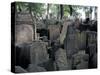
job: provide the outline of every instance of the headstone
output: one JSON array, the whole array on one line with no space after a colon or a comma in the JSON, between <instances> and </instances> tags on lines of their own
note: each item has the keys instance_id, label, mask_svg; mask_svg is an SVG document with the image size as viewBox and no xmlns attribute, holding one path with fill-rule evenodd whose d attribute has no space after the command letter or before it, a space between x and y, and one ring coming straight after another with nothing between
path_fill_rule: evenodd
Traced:
<instances>
[{"instance_id":1,"label":"headstone","mask_svg":"<svg viewBox=\"0 0 100 75\"><path fill-rule=\"evenodd\" d=\"M90 57L94 55L97 51L97 45L95 44L89 44L88 48L89 46L89 55Z\"/></svg>"},{"instance_id":2,"label":"headstone","mask_svg":"<svg viewBox=\"0 0 100 75\"><path fill-rule=\"evenodd\" d=\"M55 65L58 71L59 70L68 70L68 63L67 59L66 52L65 50L60 48L61 49L58 49L55 53Z\"/></svg>"},{"instance_id":3,"label":"headstone","mask_svg":"<svg viewBox=\"0 0 100 75\"><path fill-rule=\"evenodd\" d=\"M49 56L47 52L46 43L41 41L33 41L33 42L30 47L30 58L31 64L37 65L38 64L45 62L49 60Z\"/></svg>"},{"instance_id":4,"label":"headstone","mask_svg":"<svg viewBox=\"0 0 100 75\"><path fill-rule=\"evenodd\" d=\"M69 24L70 26L71 24L71 22L69 21L64 21L63 25L60 36L60 44L64 44L64 40L66 37L67 32Z\"/></svg>"},{"instance_id":5,"label":"headstone","mask_svg":"<svg viewBox=\"0 0 100 75\"><path fill-rule=\"evenodd\" d=\"M67 52L67 56L70 57L74 54L78 52L80 50L84 50L86 47L86 33L85 32L81 32L72 25L70 26L68 26L68 30L66 34L66 37L64 41L64 50L65 48Z\"/></svg>"},{"instance_id":6,"label":"headstone","mask_svg":"<svg viewBox=\"0 0 100 75\"><path fill-rule=\"evenodd\" d=\"M77 32L76 35L76 43L78 46L79 50L83 50L86 49L86 32L84 31L80 32Z\"/></svg>"},{"instance_id":7,"label":"headstone","mask_svg":"<svg viewBox=\"0 0 100 75\"><path fill-rule=\"evenodd\" d=\"M29 43L33 41L33 37L34 33L33 35L33 29L32 25L23 24L21 25L16 25L15 28L15 42L16 44Z\"/></svg>"},{"instance_id":8,"label":"headstone","mask_svg":"<svg viewBox=\"0 0 100 75\"><path fill-rule=\"evenodd\" d=\"M50 25L48 26L49 32L49 34L51 42L57 40L58 37L59 39L60 33L60 25Z\"/></svg>"},{"instance_id":9,"label":"headstone","mask_svg":"<svg viewBox=\"0 0 100 75\"><path fill-rule=\"evenodd\" d=\"M96 53L97 51L97 32L92 31L88 31L87 33L88 41L88 51L89 49L88 53L90 57Z\"/></svg>"},{"instance_id":10,"label":"headstone","mask_svg":"<svg viewBox=\"0 0 100 75\"><path fill-rule=\"evenodd\" d=\"M97 32L93 31L87 31L88 41L88 45L91 44L97 44Z\"/></svg>"}]
</instances>

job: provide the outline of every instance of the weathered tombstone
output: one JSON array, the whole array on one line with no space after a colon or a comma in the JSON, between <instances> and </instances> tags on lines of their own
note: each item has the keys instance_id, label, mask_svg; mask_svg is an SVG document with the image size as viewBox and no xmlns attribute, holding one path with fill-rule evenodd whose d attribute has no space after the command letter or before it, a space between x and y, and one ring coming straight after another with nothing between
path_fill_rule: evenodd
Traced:
<instances>
[{"instance_id":1,"label":"weathered tombstone","mask_svg":"<svg viewBox=\"0 0 100 75\"><path fill-rule=\"evenodd\" d=\"M46 43L41 41L33 41L33 42L30 47L30 60L31 64L37 65L40 64L49 60L49 56L47 52Z\"/></svg>"},{"instance_id":2,"label":"weathered tombstone","mask_svg":"<svg viewBox=\"0 0 100 75\"><path fill-rule=\"evenodd\" d=\"M76 35L76 42L78 45L79 50L83 50L86 49L86 32L84 31L80 32L77 32Z\"/></svg>"},{"instance_id":3,"label":"weathered tombstone","mask_svg":"<svg viewBox=\"0 0 100 75\"><path fill-rule=\"evenodd\" d=\"M68 67L68 63L67 59L66 52L65 50L60 48L61 49L58 49L55 53L55 64L56 70L68 70L69 68Z\"/></svg>"},{"instance_id":4,"label":"weathered tombstone","mask_svg":"<svg viewBox=\"0 0 100 75\"><path fill-rule=\"evenodd\" d=\"M33 29L32 25L28 25L24 24L22 25L16 25L15 28L15 42L16 44L29 43L33 41L33 37L34 33L33 35Z\"/></svg>"},{"instance_id":5,"label":"weathered tombstone","mask_svg":"<svg viewBox=\"0 0 100 75\"><path fill-rule=\"evenodd\" d=\"M28 68L26 70L29 72L42 72L46 71L45 68L32 64L29 64Z\"/></svg>"},{"instance_id":6,"label":"weathered tombstone","mask_svg":"<svg viewBox=\"0 0 100 75\"><path fill-rule=\"evenodd\" d=\"M89 68L96 68L97 66L97 32L93 31L86 31L87 35L87 47L88 49L86 51L88 55L89 53Z\"/></svg>"},{"instance_id":7,"label":"weathered tombstone","mask_svg":"<svg viewBox=\"0 0 100 75\"><path fill-rule=\"evenodd\" d=\"M97 32L93 31L87 31L88 41L88 45L91 44L97 44Z\"/></svg>"},{"instance_id":8,"label":"weathered tombstone","mask_svg":"<svg viewBox=\"0 0 100 75\"><path fill-rule=\"evenodd\" d=\"M64 48L66 51L68 57L70 57L75 53L77 52L78 48L77 42L75 41L77 41L76 36L76 32L73 26L71 25L72 26L68 26L68 29L66 34L66 38L64 40Z\"/></svg>"},{"instance_id":9,"label":"weathered tombstone","mask_svg":"<svg viewBox=\"0 0 100 75\"><path fill-rule=\"evenodd\" d=\"M72 25L70 25L69 27L68 25L68 30L66 34L66 37L64 41L64 48L65 48L67 52L67 56L70 57L74 54L78 52L80 50L84 50L86 47L86 33L85 32L81 32Z\"/></svg>"},{"instance_id":10,"label":"weathered tombstone","mask_svg":"<svg viewBox=\"0 0 100 75\"><path fill-rule=\"evenodd\" d=\"M51 42L57 40L57 39L60 35L60 25L50 25L48 26L49 32L49 34Z\"/></svg>"},{"instance_id":11,"label":"weathered tombstone","mask_svg":"<svg viewBox=\"0 0 100 75\"><path fill-rule=\"evenodd\" d=\"M15 66L15 73L27 73L27 71L21 67L19 66Z\"/></svg>"}]
</instances>

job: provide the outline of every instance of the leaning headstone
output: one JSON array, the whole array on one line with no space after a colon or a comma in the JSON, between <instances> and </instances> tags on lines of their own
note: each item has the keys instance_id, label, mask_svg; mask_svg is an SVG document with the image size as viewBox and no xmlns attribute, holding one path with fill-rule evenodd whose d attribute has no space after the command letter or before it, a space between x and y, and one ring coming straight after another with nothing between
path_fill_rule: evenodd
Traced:
<instances>
[{"instance_id":1,"label":"leaning headstone","mask_svg":"<svg viewBox=\"0 0 100 75\"><path fill-rule=\"evenodd\" d=\"M60 44L64 44L64 40L66 37L67 32L68 30L68 26L72 24L72 22L70 21L64 21L63 25L60 36Z\"/></svg>"},{"instance_id":2,"label":"leaning headstone","mask_svg":"<svg viewBox=\"0 0 100 75\"><path fill-rule=\"evenodd\" d=\"M31 64L37 65L38 64L45 62L49 60L49 56L47 52L46 43L41 41L33 41L33 42L30 47L30 60Z\"/></svg>"},{"instance_id":3,"label":"leaning headstone","mask_svg":"<svg viewBox=\"0 0 100 75\"><path fill-rule=\"evenodd\" d=\"M67 60L66 51L65 50L60 48L61 49L58 49L55 53L55 65L57 70L68 70L68 64Z\"/></svg>"},{"instance_id":4,"label":"leaning headstone","mask_svg":"<svg viewBox=\"0 0 100 75\"><path fill-rule=\"evenodd\" d=\"M15 73L27 73L27 71L21 67L19 66L15 66Z\"/></svg>"}]
</instances>

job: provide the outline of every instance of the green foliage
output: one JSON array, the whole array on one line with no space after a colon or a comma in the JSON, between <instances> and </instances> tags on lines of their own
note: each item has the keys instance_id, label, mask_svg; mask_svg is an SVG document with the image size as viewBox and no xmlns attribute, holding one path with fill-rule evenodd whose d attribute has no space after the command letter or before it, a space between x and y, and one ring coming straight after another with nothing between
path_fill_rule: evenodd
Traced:
<instances>
[{"instance_id":1,"label":"green foliage","mask_svg":"<svg viewBox=\"0 0 100 75\"><path fill-rule=\"evenodd\" d=\"M70 12L70 10L68 6L69 5L64 5L64 16L68 16Z\"/></svg>"},{"instance_id":2,"label":"green foliage","mask_svg":"<svg viewBox=\"0 0 100 75\"><path fill-rule=\"evenodd\" d=\"M45 6L43 4L39 3L28 3L28 9L29 11L31 7L31 11L35 13L42 14L42 13L44 10L43 6Z\"/></svg>"},{"instance_id":3,"label":"green foliage","mask_svg":"<svg viewBox=\"0 0 100 75\"><path fill-rule=\"evenodd\" d=\"M16 2L16 8L17 12L25 11L29 11L30 13L30 11L38 14L42 14L43 13L45 9L43 8L44 4L40 3L32 3L20 2Z\"/></svg>"},{"instance_id":4,"label":"green foliage","mask_svg":"<svg viewBox=\"0 0 100 75\"><path fill-rule=\"evenodd\" d=\"M45 13L48 11L50 12L46 13L50 16L51 14L54 18L56 15L57 18L61 17L61 12L60 5L58 4L49 4L49 8L48 9L48 5L41 3L34 3L20 2L16 2L16 12L23 12L21 11L31 12L38 16L42 16L42 17L46 15ZM76 16L81 14L82 13L78 13L77 10L83 9L86 15L90 15L88 14L92 13L93 9L92 10L93 7L86 6L82 6L70 5L63 5L63 15L66 16L70 16L68 15L73 16L76 14Z\"/></svg>"}]
</instances>

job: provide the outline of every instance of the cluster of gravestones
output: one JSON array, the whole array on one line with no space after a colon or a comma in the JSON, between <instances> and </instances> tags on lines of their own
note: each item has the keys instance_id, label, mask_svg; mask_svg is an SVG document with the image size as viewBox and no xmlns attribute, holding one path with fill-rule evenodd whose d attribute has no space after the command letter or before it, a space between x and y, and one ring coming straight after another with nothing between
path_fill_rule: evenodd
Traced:
<instances>
[{"instance_id":1,"label":"cluster of gravestones","mask_svg":"<svg viewBox=\"0 0 100 75\"><path fill-rule=\"evenodd\" d=\"M64 41L64 48L66 51L67 58L69 65L70 68L68 69L84 69L93 68L97 68L97 31L96 33L97 29L97 24L95 23L96 21L92 24L94 25L91 25L90 21L87 23L83 23L79 24L80 26L77 31L77 28L75 28L75 23L77 22L72 23L72 25L69 25L68 28L65 40ZM82 28L81 27L80 29L81 25L83 25ZM93 28L93 27L95 27L94 31ZM87 25L87 29L86 27ZM85 27L85 31L84 29Z\"/></svg>"},{"instance_id":2,"label":"cluster of gravestones","mask_svg":"<svg viewBox=\"0 0 100 75\"><path fill-rule=\"evenodd\" d=\"M89 24L87 23L81 23L82 27L80 26L81 27L77 30L74 26L74 22L73 24L71 20L69 23L67 22L66 21L64 26L63 24L63 27L55 25L52 25L52 24L48 26L49 38L36 41L32 40L31 34L32 36L33 34L33 32L31 28L27 26L24 28L25 25L23 25L21 29L17 30L17 31L21 30L22 31L22 35L21 32L18 36L19 39L18 40L16 35L16 39L16 46L15 44L16 50L16 58L15 71L16 73L35 72L51 71L64 70L82 69L95 68L97 67L97 34L96 30L91 30L96 24L95 22L89 27ZM43 37L45 33L44 32L46 31L42 30L38 30L39 34L40 32ZM59 42L62 40L63 37L63 43ZM88 26L87 28L86 28L85 24L86 25ZM41 32L41 31L44 33L43 35ZM27 34L30 36L25 36ZM25 35L23 34L25 31ZM60 36L64 36L60 38ZM24 37L20 36L23 35ZM67 25L68 23L70 25ZM29 31L29 33L26 32ZM18 32L15 33L18 34ZM81 28L83 27L84 29ZM46 36L48 36L47 34Z\"/></svg>"}]
</instances>

